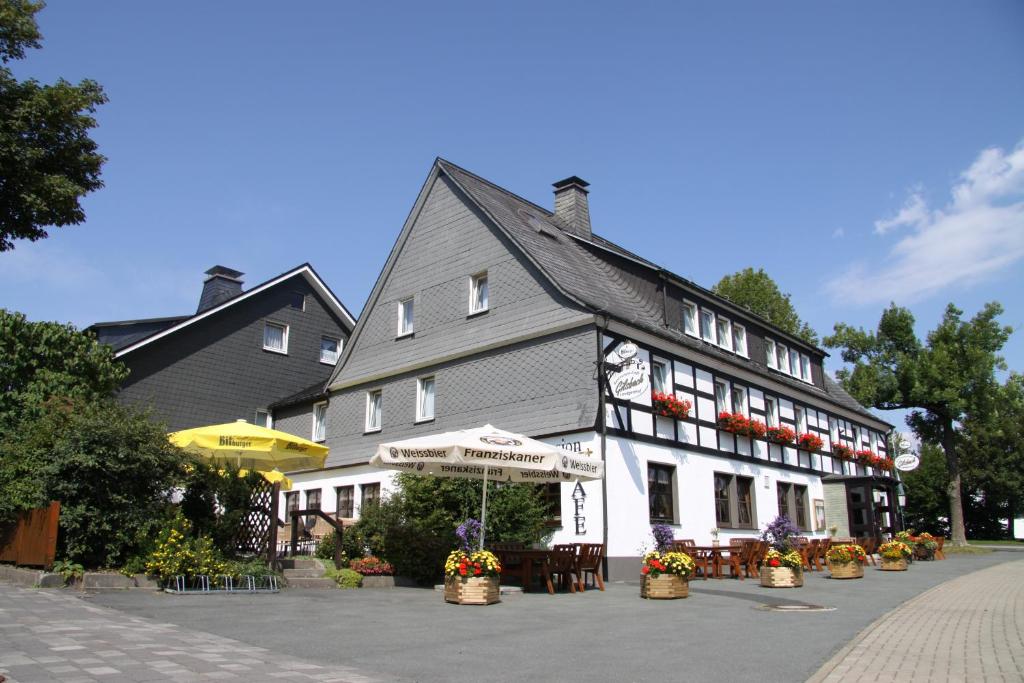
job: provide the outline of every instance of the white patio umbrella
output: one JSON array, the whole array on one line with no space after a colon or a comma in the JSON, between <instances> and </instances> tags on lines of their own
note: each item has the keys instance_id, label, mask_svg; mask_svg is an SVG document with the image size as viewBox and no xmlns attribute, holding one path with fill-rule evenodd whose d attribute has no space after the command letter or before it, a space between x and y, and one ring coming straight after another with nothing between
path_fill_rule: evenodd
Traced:
<instances>
[{"instance_id":1,"label":"white patio umbrella","mask_svg":"<svg viewBox=\"0 0 1024 683\"><path fill-rule=\"evenodd\" d=\"M561 449L528 437L486 425L479 428L423 436L401 441L380 444L370 461L371 465L419 474L447 477L480 479L484 480L481 520L481 550L484 544L483 528L486 522L487 480L514 482L549 483L599 479L604 476L603 463L598 459Z\"/></svg>"}]
</instances>

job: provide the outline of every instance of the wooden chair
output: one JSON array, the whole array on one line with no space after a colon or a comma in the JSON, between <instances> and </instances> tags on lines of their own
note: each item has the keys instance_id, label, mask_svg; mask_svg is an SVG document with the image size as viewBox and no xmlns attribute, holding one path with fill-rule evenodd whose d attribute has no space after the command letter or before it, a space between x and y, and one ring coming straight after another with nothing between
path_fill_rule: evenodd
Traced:
<instances>
[{"instance_id":1,"label":"wooden chair","mask_svg":"<svg viewBox=\"0 0 1024 683\"><path fill-rule=\"evenodd\" d=\"M675 551L684 553L691 557L695 564L695 576L701 576L702 579L707 580L709 572L713 572L713 564L711 555L705 552L696 550L695 543L692 539L673 540L672 549Z\"/></svg>"},{"instance_id":2,"label":"wooden chair","mask_svg":"<svg viewBox=\"0 0 1024 683\"><path fill-rule=\"evenodd\" d=\"M759 570L770 547L766 541L761 541L757 540L752 542L752 552L747 567L748 576L754 578L758 576Z\"/></svg>"},{"instance_id":3,"label":"wooden chair","mask_svg":"<svg viewBox=\"0 0 1024 683\"><path fill-rule=\"evenodd\" d=\"M602 563L604 551L604 544L581 544L580 551L577 560L577 575L579 579L579 590L582 592L586 590L586 574L591 574L596 584L600 591L605 591L602 575Z\"/></svg>"},{"instance_id":4,"label":"wooden chair","mask_svg":"<svg viewBox=\"0 0 1024 683\"><path fill-rule=\"evenodd\" d=\"M557 576L561 585L567 584L571 593L575 593L579 579L576 575L577 557L575 544L562 544L554 546L549 557L549 562L543 567L546 582L549 593L554 593L554 588L551 577Z\"/></svg>"},{"instance_id":5,"label":"wooden chair","mask_svg":"<svg viewBox=\"0 0 1024 683\"><path fill-rule=\"evenodd\" d=\"M756 541L745 541L740 539L736 539L730 543L728 560L731 577L737 577L743 581L746 575L750 575L750 565L752 556L756 551Z\"/></svg>"},{"instance_id":6,"label":"wooden chair","mask_svg":"<svg viewBox=\"0 0 1024 683\"><path fill-rule=\"evenodd\" d=\"M811 561L814 565L816 571L821 571L824 569L825 565L826 554L832 543L831 539L822 539L819 543L816 551Z\"/></svg>"},{"instance_id":7,"label":"wooden chair","mask_svg":"<svg viewBox=\"0 0 1024 683\"><path fill-rule=\"evenodd\" d=\"M801 557L805 569L812 571L817 569L813 561L813 559L818 551L818 547L820 544L820 539L812 539L800 549Z\"/></svg>"},{"instance_id":8,"label":"wooden chair","mask_svg":"<svg viewBox=\"0 0 1024 683\"><path fill-rule=\"evenodd\" d=\"M877 563L873 555L877 552L878 544L878 538L869 536L862 539L859 543L865 552L866 557L865 566L869 561L872 565L877 566Z\"/></svg>"},{"instance_id":9,"label":"wooden chair","mask_svg":"<svg viewBox=\"0 0 1024 683\"><path fill-rule=\"evenodd\" d=\"M945 539L944 536L940 536L933 538L937 544L934 555L934 559L938 560L942 560L946 559L943 550L944 543Z\"/></svg>"}]
</instances>

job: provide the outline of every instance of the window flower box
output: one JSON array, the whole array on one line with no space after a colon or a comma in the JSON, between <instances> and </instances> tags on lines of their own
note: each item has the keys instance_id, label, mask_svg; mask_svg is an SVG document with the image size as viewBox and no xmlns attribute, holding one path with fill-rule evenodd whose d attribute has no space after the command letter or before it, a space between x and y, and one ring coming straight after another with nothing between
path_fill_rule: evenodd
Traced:
<instances>
[{"instance_id":1,"label":"window flower box","mask_svg":"<svg viewBox=\"0 0 1024 683\"><path fill-rule=\"evenodd\" d=\"M673 394L654 391L651 395L653 412L657 415L678 420L684 420L688 418L692 404L686 400L679 399Z\"/></svg>"},{"instance_id":2,"label":"window flower box","mask_svg":"<svg viewBox=\"0 0 1024 683\"><path fill-rule=\"evenodd\" d=\"M795 432L791 429L787 427L768 427L766 430L766 437L769 442L785 446L789 446L793 445L796 438Z\"/></svg>"},{"instance_id":3,"label":"window flower box","mask_svg":"<svg viewBox=\"0 0 1024 683\"><path fill-rule=\"evenodd\" d=\"M842 460L849 461L854 458L854 452L852 448L840 443L832 443L831 450L832 457Z\"/></svg>"},{"instance_id":4,"label":"window flower box","mask_svg":"<svg viewBox=\"0 0 1024 683\"><path fill-rule=\"evenodd\" d=\"M750 419L740 413L731 413L722 411L718 417L718 428L724 431L740 436L759 439L764 438L767 430L768 429L764 423L755 419Z\"/></svg>"},{"instance_id":5,"label":"window flower box","mask_svg":"<svg viewBox=\"0 0 1024 683\"><path fill-rule=\"evenodd\" d=\"M801 449L813 452L819 451L823 448L824 444L823 440L817 435L809 433L804 433L799 436L797 440L797 446Z\"/></svg>"}]
</instances>

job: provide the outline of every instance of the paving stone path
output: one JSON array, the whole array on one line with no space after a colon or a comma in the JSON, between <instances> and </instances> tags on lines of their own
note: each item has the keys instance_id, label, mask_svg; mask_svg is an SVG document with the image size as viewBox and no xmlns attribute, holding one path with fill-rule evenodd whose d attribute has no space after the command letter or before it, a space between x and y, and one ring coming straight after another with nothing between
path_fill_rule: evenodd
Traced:
<instances>
[{"instance_id":1,"label":"paving stone path","mask_svg":"<svg viewBox=\"0 0 1024 683\"><path fill-rule=\"evenodd\" d=\"M30 683L103 681L109 683L159 681L310 681L357 683L375 683L383 679L341 666L325 667L285 656L231 639L138 617L132 617L111 609L95 606L67 591L38 590L0 584L0 677L6 677L8 683Z\"/></svg>"},{"instance_id":2,"label":"paving stone path","mask_svg":"<svg viewBox=\"0 0 1024 683\"><path fill-rule=\"evenodd\" d=\"M936 586L904 604L869 626L812 677L810 683L838 683L872 681L929 682L1018 682L1024 680L1024 561L1013 561L970 573Z\"/></svg>"}]
</instances>

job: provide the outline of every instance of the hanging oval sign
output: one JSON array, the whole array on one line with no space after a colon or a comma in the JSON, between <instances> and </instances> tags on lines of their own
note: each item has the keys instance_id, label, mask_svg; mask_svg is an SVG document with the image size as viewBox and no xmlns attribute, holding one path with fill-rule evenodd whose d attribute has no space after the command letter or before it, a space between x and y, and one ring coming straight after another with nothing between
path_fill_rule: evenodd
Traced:
<instances>
[{"instance_id":1,"label":"hanging oval sign","mask_svg":"<svg viewBox=\"0 0 1024 683\"><path fill-rule=\"evenodd\" d=\"M897 457L894 462L896 469L902 471L911 471L917 468L920 463L920 459L917 455L911 454L905 454Z\"/></svg>"},{"instance_id":2,"label":"hanging oval sign","mask_svg":"<svg viewBox=\"0 0 1024 683\"><path fill-rule=\"evenodd\" d=\"M649 393L650 389L650 382L646 364L641 361L635 360L624 365L621 371L614 373L610 376L610 386L613 396L622 400L632 400Z\"/></svg>"}]
</instances>

